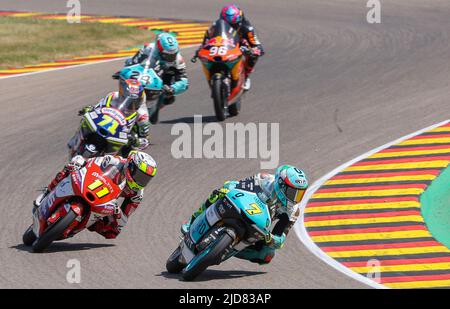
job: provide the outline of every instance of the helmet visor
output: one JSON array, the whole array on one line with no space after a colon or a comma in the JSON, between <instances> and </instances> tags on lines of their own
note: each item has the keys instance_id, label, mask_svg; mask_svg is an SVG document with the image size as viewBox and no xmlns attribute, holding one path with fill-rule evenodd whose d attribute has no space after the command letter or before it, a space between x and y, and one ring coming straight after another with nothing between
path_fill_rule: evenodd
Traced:
<instances>
[{"instance_id":1,"label":"helmet visor","mask_svg":"<svg viewBox=\"0 0 450 309\"><path fill-rule=\"evenodd\" d=\"M121 111L126 115L128 116L133 113L137 111L140 106L141 100L141 98L135 97L128 96L124 97L121 97L119 102L117 103L115 107Z\"/></svg>"},{"instance_id":2,"label":"helmet visor","mask_svg":"<svg viewBox=\"0 0 450 309\"><path fill-rule=\"evenodd\" d=\"M167 61L168 62L174 62L176 60L177 54L178 53L175 53L161 52L163 60Z\"/></svg>"},{"instance_id":3,"label":"helmet visor","mask_svg":"<svg viewBox=\"0 0 450 309\"><path fill-rule=\"evenodd\" d=\"M291 202L296 204L300 202L302 199L306 190L304 189L300 189L294 188L288 185L286 185L285 194L287 199Z\"/></svg>"},{"instance_id":4,"label":"helmet visor","mask_svg":"<svg viewBox=\"0 0 450 309\"><path fill-rule=\"evenodd\" d=\"M131 177L135 183L136 182L140 187L144 187L148 184L153 177L143 172L132 162L130 162L129 166L129 170Z\"/></svg>"}]
</instances>

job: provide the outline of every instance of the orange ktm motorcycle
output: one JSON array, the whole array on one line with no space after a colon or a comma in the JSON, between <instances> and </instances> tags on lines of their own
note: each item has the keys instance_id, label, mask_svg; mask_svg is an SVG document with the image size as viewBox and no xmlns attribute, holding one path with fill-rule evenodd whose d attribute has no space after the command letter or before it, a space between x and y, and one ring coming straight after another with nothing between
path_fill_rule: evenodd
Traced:
<instances>
[{"instance_id":1,"label":"orange ktm motorcycle","mask_svg":"<svg viewBox=\"0 0 450 309\"><path fill-rule=\"evenodd\" d=\"M239 35L229 24L222 20L218 20L210 36L211 38L202 46L197 55L192 58L192 62L196 62L196 59L199 58L203 66L204 73L211 89L211 96L214 103L215 115L219 121L223 121L226 117L238 115L240 108L245 78L244 61L245 63L244 53L250 53L250 49L246 46L240 45L239 40Z\"/></svg>"}]
</instances>

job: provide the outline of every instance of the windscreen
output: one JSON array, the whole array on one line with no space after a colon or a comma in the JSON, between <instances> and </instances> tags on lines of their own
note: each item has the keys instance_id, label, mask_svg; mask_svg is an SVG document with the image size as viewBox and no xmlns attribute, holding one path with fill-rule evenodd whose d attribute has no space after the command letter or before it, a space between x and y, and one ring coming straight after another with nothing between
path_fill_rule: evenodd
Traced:
<instances>
[{"instance_id":1,"label":"windscreen","mask_svg":"<svg viewBox=\"0 0 450 309\"><path fill-rule=\"evenodd\" d=\"M101 169L103 172L103 176L108 178L112 180L115 184L120 185L125 179L125 178L122 172L121 174L121 169L123 169L123 163L115 164L109 164L109 162L103 162L101 165Z\"/></svg>"},{"instance_id":2,"label":"windscreen","mask_svg":"<svg viewBox=\"0 0 450 309\"><path fill-rule=\"evenodd\" d=\"M119 110L127 117L136 112L140 106L141 98L132 98L128 96L128 97L123 98L119 97L118 99L114 100L111 102L111 106Z\"/></svg>"},{"instance_id":3,"label":"windscreen","mask_svg":"<svg viewBox=\"0 0 450 309\"><path fill-rule=\"evenodd\" d=\"M228 23L221 19L216 21L215 25L211 28L209 33L210 37L209 45L213 45L215 44L225 46L235 46L239 41L239 37L236 31ZM217 37L221 37L221 42L217 42Z\"/></svg>"}]
</instances>

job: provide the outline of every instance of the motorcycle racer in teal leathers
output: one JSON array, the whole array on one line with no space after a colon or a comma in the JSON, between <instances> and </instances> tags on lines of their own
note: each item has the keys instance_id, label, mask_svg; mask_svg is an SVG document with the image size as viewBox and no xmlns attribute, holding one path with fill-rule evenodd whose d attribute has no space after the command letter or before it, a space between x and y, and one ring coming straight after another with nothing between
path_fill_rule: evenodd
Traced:
<instances>
[{"instance_id":1,"label":"motorcycle racer in teal leathers","mask_svg":"<svg viewBox=\"0 0 450 309\"><path fill-rule=\"evenodd\" d=\"M163 93L159 98L162 104L157 105L162 107L171 104L175 102L175 96L179 95L187 90L189 85L186 70L186 64L179 50L179 45L177 39L171 34L163 32L157 35L155 42L145 45L132 57L126 60L125 65L129 66L144 62L151 55L158 58L162 73L160 77L163 81L164 85ZM150 117L150 122L154 124L158 122L159 109L155 111L149 111Z\"/></svg>"},{"instance_id":2,"label":"motorcycle racer in teal leathers","mask_svg":"<svg viewBox=\"0 0 450 309\"><path fill-rule=\"evenodd\" d=\"M210 206L223 197L231 190L235 188L255 192L261 200L267 204L271 215L272 221L276 221L271 230L271 236L269 240L259 242L254 245L248 247L238 253L236 257L260 264L267 264L271 261L275 254L275 250L283 248L288 233L293 226L299 214L299 204L303 197L305 192L308 187L308 181L304 172L296 167L289 165L283 165L277 169L275 175L264 173L259 173L255 175L239 181L227 181L220 189L214 190L210 196L192 216L190 222L183 225L181 229L185 232L189 231L190 226L193 221Z\"/></svg>"}]
</instances>

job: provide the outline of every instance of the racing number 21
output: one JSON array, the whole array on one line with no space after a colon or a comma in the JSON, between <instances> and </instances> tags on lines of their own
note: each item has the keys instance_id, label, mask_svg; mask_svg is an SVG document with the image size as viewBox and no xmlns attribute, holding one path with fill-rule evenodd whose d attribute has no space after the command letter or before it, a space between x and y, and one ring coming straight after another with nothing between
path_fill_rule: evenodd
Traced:
<instances>
[{"instance_id":1,"label":"racing number 21","mask_svg":"<svg viewBox=\"0 0 450 309\"><path fill-rule=\"evenodd\" d=\"M101 186L103 186L103 188L95 193L99 199L105 196L110 193L110 192L107 187L104 186L103 182L99 181L101 180L96 179L94 182L89 185L88 186L89 190L93 191L100 187Z\"/></svg>"}]
</instances>

